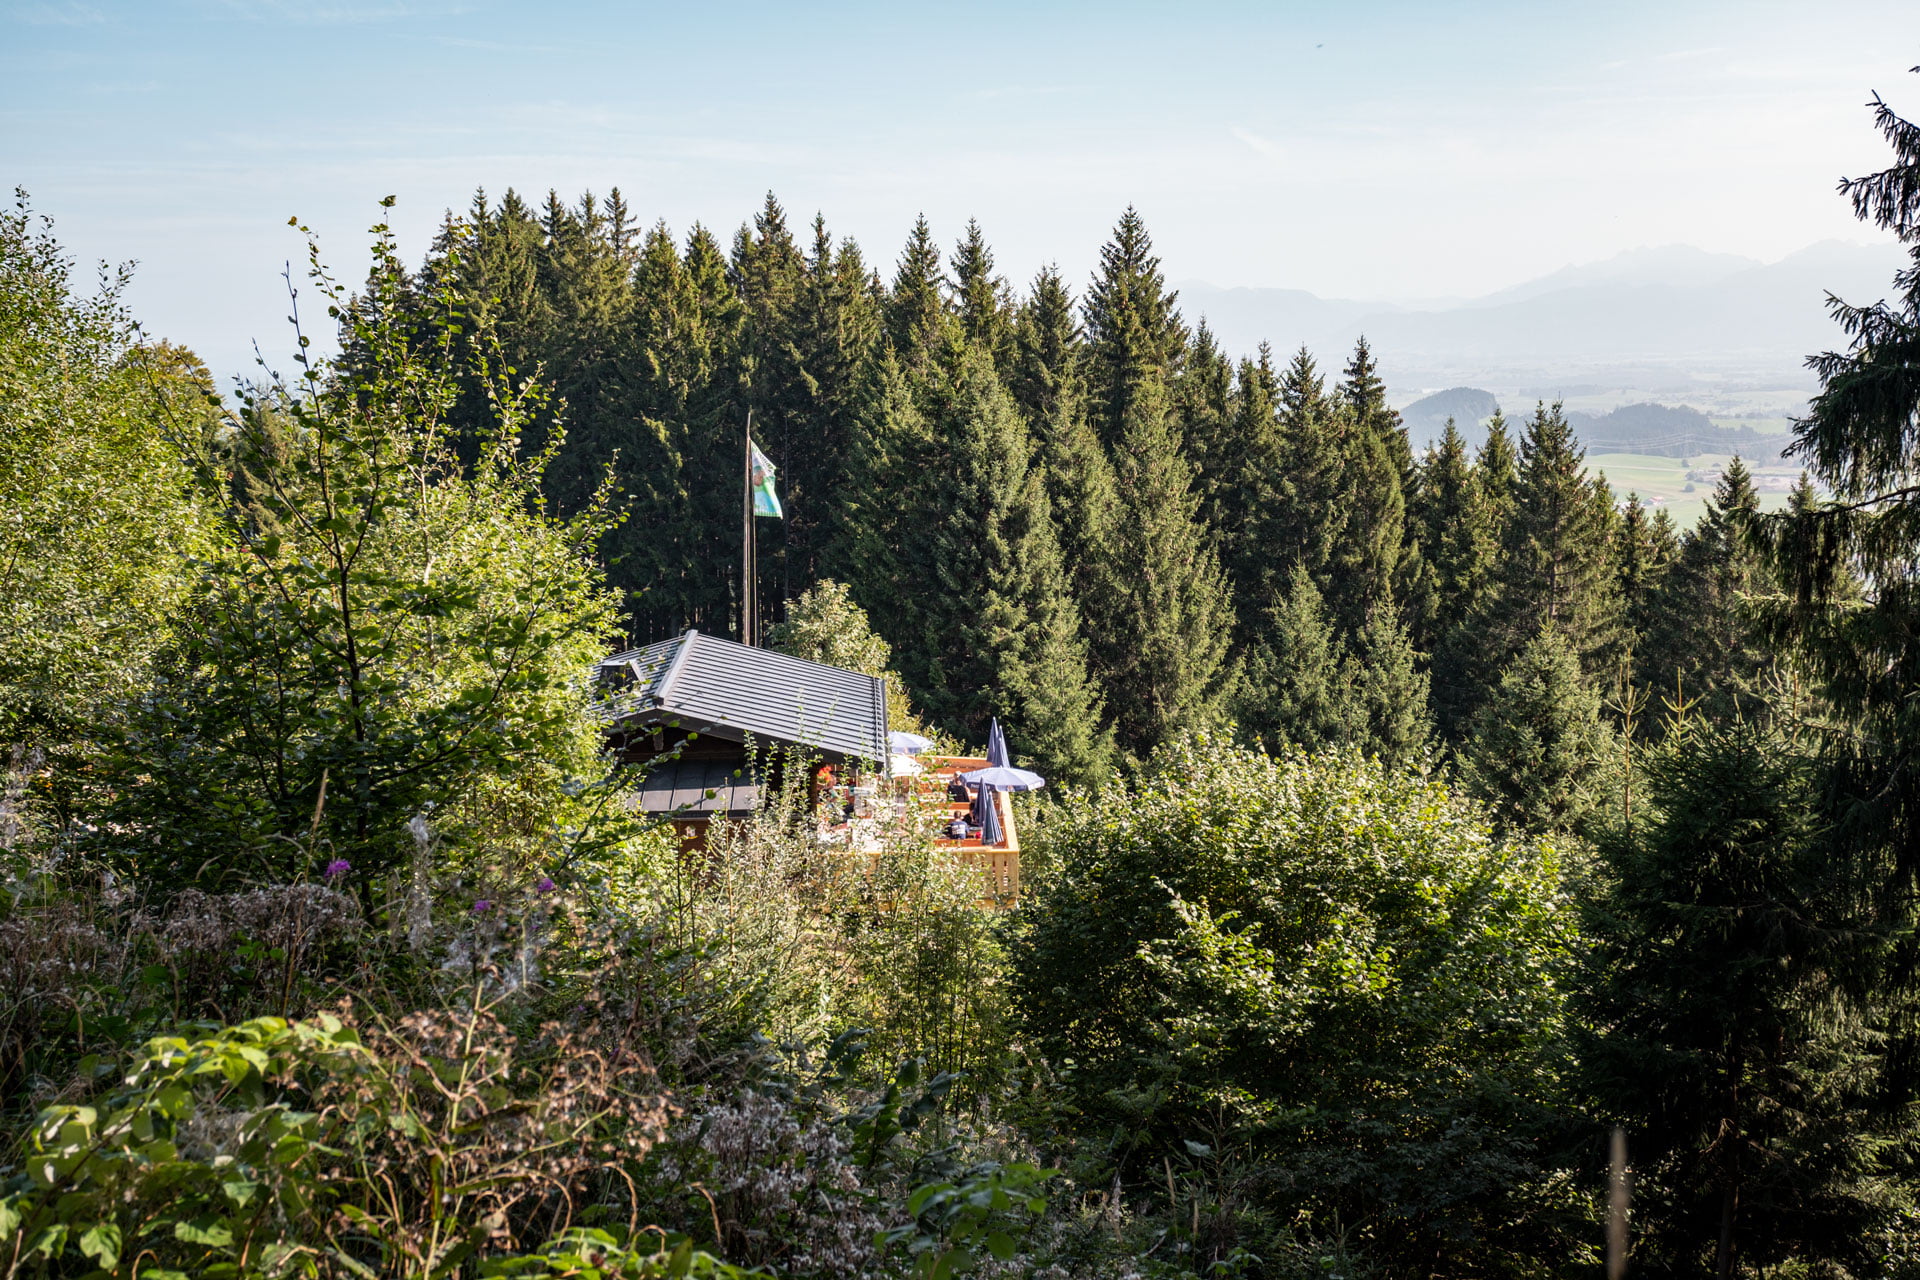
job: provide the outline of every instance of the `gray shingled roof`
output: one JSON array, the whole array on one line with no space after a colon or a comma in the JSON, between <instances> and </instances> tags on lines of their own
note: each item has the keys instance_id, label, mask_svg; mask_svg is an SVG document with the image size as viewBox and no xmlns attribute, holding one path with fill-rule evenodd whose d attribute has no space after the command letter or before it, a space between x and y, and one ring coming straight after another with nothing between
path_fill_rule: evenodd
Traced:
<instances>
[{"instance_id":1,"label":"gray shingled roof","mask_svg":"<svg viewBox=\"0 0 1920 1280\"><path fill-rule=\"evenodd\" d=\"M887 758L886 682L876 677L690 631L679 637L608 657L598 664L601 687L613 690L602 710L617 725L639 726L674 721L684 728L723 738L806 745L831 758L882 761Z\"/></svg>"}]
</instances>

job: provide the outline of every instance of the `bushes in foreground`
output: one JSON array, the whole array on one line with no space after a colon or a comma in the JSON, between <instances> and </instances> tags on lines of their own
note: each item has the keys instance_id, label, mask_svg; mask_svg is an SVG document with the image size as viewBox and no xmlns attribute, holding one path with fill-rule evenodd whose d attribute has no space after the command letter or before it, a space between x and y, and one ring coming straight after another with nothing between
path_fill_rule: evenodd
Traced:
<instances>
[{"instance_id":1,"label":"bushes in foreground","mask_svg":"<svg viewBox=\"0 0 1920 1280\"><path fill-rule=\"evenodd\" d=\"M1545 1154L1564 1056L1564 993L1575 929L1552 845L1493 837L1484 814L1434 780L1351 755L1272 757L1216 740L1196 739L1160 753L1140 788L1070 797L1050 815L1038 844L1055 867L1025 913L1031 924L1013 953L1013 983L1022 1023L1037 1049L1063 1069L1080 1139L1107 1146L1119 1175L1152 1186L1164 1172L1167 1201L1184 1203L1174 1165L1228 1189L1191 1208L1192 1225L1217 1214L1216 1250L1233 1240L1238 1222L1287 1221L1327 1235L1344 1232L1384 1260L1426 1257L1431 1265L1501 1268L1520 1237L1542 1248L1533 1261L1549 1268L1555 1228L1579 1220L1584 1208Z\"/></svg>"}]
</instances>

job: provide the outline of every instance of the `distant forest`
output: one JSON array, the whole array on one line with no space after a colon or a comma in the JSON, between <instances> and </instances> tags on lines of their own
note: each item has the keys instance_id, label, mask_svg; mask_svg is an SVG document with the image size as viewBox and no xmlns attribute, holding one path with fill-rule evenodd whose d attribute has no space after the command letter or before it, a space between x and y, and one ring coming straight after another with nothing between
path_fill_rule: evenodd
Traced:
<instances>
[{"instance_id":1,"label":"distant forest","mask_svg":"<svg viewBox=\"0 0 1920 1280\"><path fill-rule=\"evenodd\" d=\"M642 227L617 189L606 200L477 196L465 216L450 215L407 294L420 319L458 314L465 337L555 388L554 410L530 427L524 450L557 449L546 490L561 515L584 508L608 479L623 517L599 547L640 642L692 627L727 636L740 628L742 438L751 411L755 439L777 467L787 519L759 522L762 627L780 622L790 601L825 579L844 584L892 651L894 672L931 725L976 743L997 714L1021 755L1060 776L1090 780L1189 729L1231 721L1269 745L1355 746L1399 762L1468 738L1475 718L1549 620L1576 693L1648 688L1732 716L1766 666L1726 608L1760 571L1729 530L1757 502L1744 468L1730 467L1703 522L1685 531L1588 475L1569 416L1543 402L1519 420L1446 427L1422 450L1393 410L1366 341L1329 363L1304 350L1234 358L1180 312L1139 215L1121 216L1084 298L1049 268L1018 290L1002 277L978 224L946 249L921 219L886 273L818 218L799 235L773 196L726 244L706 228ZM455 419L478 432L489 408L476 380Z\"/></svg>"}]
</instances>

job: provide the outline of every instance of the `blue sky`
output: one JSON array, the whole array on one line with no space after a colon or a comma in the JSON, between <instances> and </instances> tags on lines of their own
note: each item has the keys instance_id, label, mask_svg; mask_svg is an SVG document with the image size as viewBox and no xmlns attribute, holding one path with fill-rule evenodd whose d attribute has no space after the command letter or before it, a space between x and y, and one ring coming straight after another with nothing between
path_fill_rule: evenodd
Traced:
<instances>
[{"instance_id":1,"label":"blue sky","mask_svg":"<svg viewBox=\"0 0 1920 1280\"><path fill-rule=\"evenodd\" d=\"M888 269L916 211L949 243L976 216L1016 283L1050 260L1083 279L1117 213L1131 202L1145 214L1171 277L1397 301L1477 294L1642 245L1680 242L1772 260L1824 238L1872 239L1832 193L1835 178L1885 163L1862 106L1874 89L1920 113L1920 5L1884 3L837 5L504 4L477 0L146 0L0 0L0 177L24 187L80 257L139 260L132 301L150 329L197 347L222 372L238 371L253 340L283 350L281 264L302 254L289 215L321 231L330 260L353 275L380 196L397 194L396 226L416 259L445 207L465 205L476 186L572 196L618 185L643 219L732 230L773 189L799 223L818 211Z\"/></svg>"}]
</instances>

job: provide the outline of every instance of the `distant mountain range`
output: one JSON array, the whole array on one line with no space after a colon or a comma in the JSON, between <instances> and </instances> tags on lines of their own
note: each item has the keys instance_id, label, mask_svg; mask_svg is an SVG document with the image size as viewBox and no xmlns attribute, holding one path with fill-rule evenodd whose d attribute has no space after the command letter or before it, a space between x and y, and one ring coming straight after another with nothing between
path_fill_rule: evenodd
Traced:
<instances>
[{"instance_id":1,"label":"distant mountain range","mask_svg":"<svg viewBox=\"0 0 1920 1280\"><path fill-rule=\"evenodd\" d=\"M1369 338L1389 384L1404 391L1470 383L1551 388L1575 383L1651 388L1728 385L1786 387L1812 385L1803 363L1808 354L1841 344L1842 336L1825 311L1828 291L1858 304L1886 297L1893 273L1908 261L1899 244L1860 245L1828 240L1773 263L1679 245L1637 249L1598 263L1576 266L1473 300L1422 309L1326 298L1295 289L1223 288L1200 282L1180 283L1180 307L1191 323L1203 316L1229 353L1249 353L1265 339L1281 358L1305 344L1325 367L1336 369L1359 336Z\"/></svg>"},{"instance_id":2,"label":"distant mountain range","mask_svg":"<svg viewBox=\"0 0 1920 1280\"><path fill-rule=\"evenodd\" d=\"M1764 434L1745 426L1721 427L1695 407L1639 403L1622 406L1600 415L1572 410L1565 415L1577 438L1590 454L1631 453L1684 458L1700 454L1739 454L1752 461L1771 464L1789 439L1784 433ZM1485 438L1487 420L1501 409L1495 396L1486 390L1457 386L1417 400L1400 411L1416 450L1438 441L1451 418L1470 446L1477 447ZM1524 424L1510 421L1510 431L1517 435Z\"/></svg>"}]
</instances>

